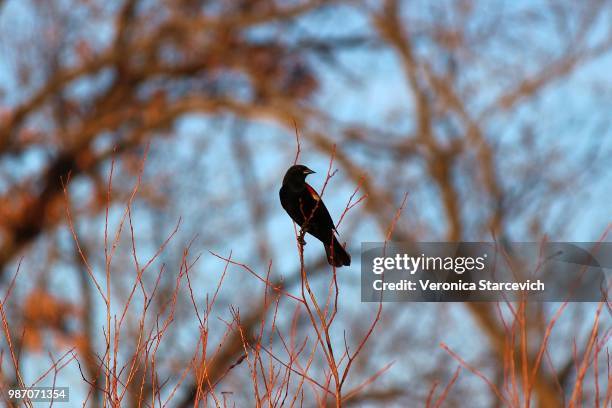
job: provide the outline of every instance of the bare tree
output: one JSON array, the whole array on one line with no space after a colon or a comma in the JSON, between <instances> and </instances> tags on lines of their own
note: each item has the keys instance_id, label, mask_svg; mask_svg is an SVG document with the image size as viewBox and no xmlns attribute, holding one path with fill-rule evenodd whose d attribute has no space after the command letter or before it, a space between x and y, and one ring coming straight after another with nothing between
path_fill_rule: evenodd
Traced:
<instances>
[{"instance_id":1,"label":"bare tree","mask_svg":"<svg viewBox=\"0 0 612 408\"><path fill-rule=\"evenodd\" d=\"M296 129L301 159L327 171L325 199L334 214L342 215L341 234L356 255L359 242L376 240L517 241L606 239L611 215L603 199L609 195L610 117L611 2L604 0L546 2L412 1L274 1L128 0L122 1L0 1L0 272L3 281L1 389L54 381L90 405L253 405L337 405L384 404L457 405L471 397L478 406L608 406L611 398L606 349L610 333L608 304L359 304L357 269L331 271L314 248L297 245L298 235L278 205L277 192L282 174L296 157Z\"/></svg>"}]
</instances>

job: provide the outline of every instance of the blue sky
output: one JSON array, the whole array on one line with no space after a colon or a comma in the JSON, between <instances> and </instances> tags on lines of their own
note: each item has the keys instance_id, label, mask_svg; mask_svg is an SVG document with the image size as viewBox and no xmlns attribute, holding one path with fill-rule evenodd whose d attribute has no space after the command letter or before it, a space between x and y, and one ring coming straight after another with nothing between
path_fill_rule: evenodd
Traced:
<instances>
[{"instance_id":1,"label":"blue sky","mask_svg":"<svg viewBox=\"0 0 612 408\"><path fill-rule=\"evenodd\" d=\"M232 129L227 120L190 115L177 122L172 139L158 139L151 145L151 156L145 172L145 182L167 187L168 208L163 211L163 228L159 228L157 214L144 203L135 203L135 216L144 244L139 247L139 257L148 258L158 243L152 237L169 233L177 217L183 217L184 225L181 233L169 248L170 260L195 233L201 235L193 251L205 254L197 265L194 279L205 288L211 288L221 272L224 263L208 254L208 250L227 256L231 250L238 261L247 261L255 257L256 249L253 243L259 232L251 229L244 201L226 201L239 186L234 160L219 160L232 155L230 141ZM572 171L580 164L580 153L596 146L597 160L607 160L612 147L612 138L606 106L612 106L612 89L609 78L612 67L612 55L594 61L574 74L555 83L532 102L524 106L517 116L495 116L491 137L508 148L514 156L505 158L504 169L510 183L520 184L526 179L512 173L512 162L528 159L534 151L516 152L516 141L526 125L532 126L537 138L533 149L547 151L551 146L571 157L560 167ZM343 52L338 58L342 71L316 61L322 83L314 104L342 123L359 123L396 132L407 132L413 129L412 102L398 59L393 52L368 49ZM293 227L279 205L277 194L284 170L293 160L295 144L294 132L268 123L255 123L247 128L245 138L255 153L253 157L262 193L272 215L265 225L273 258L273 275L292 273L296 265ZM579 185L562 193L559 204L542 219L545 231L553 231L559 223L569 226L563 235L550 238L571 241L595 241L612 220L609 198L612 194L610 170L594 173L586 171ZM340 231L348 241L354 258L351 267L342 270L341 280L347 289L341 300L347 317L370 312L373 306L359 304L359 243L383 239L375 222L356 211L351 212ZM464 339L473 337L474 322L465 321L465 309L457 304L435 306L408 304L394 307L403 311L402 318L409 314L421 316L425 330L431 330L430 321L440 317L456 331L451 335L441 333L437 338L465 352L466 359L472 357ZM408 204L402 219L409 226L425 224L441 239L444 224L437 191L433 188L414 191L407 184ZM332 20L313 29L313 22L324 17L319 14L300 21L305 31L324 36L364 31L367 23L360 14L345 9L341 25ZM332 181L324 199L336 220L355 186L341 171ZM13 177L22 177L39 169L47 155L44 149L33 149L20 158L3 160L2 169L9 169ZM238 268L231 268L222 291L223 300L249 308L248 298L235 299L235 287L245 286L260 289L257 283ZM322 186L329 159L304 139L302 161L318 172L309 179L318 190ZM24 97L7 62L0 61L0 82L5 93L0 102L4 106L10 106ZM78 292L72 267L60 263L53 268L52 286L70 298ZM339 149L346 149L379 183L385 183L391 164L370 161L357 149L339 144ZM487 70L487 56L503 54L518 64L529 64L522 49L493 49L479 56L484 63L465 75L477 77ZM28 21L15 1L9 1L0 17L0 33ZM488 76L487 88L474 103L474 111L512 79L505 76ZM419 163L405 160L397 170L416 183L421 176ZM555 53L554 33L544 24L541 31L535 30L539 43L550 46L551 54ZM86 236L99 237L102 216L82 225ZM71 251L72 239L65 228L53 235L67 252ZM526 236L525 219L519 219L509 228L517 238ZM306 256L309 261L318 256L321 248L315 241L306 246ZM390 374L392 378L413 377L399 364ZM88 186L75 184L72 188L76 197L88 197ZM28 365L31 373L38 373L47 361L31 360ZM237 231L230 241L219 232L230 226ZM568 212L564 198L577 200L579 204ZM409 355L425 368L429 363L421 356ZM181 348L193 344L187 333L181 340ZM418 46L422 53L437 52L424 43ZM10 38L0 41L0 51L10 45ZM343 72L350 73L360 81L347 80ZM27 255L23 266L37 264ZM131 180L128 174L118 174L120 181ZM401 185L396 194L398 204L403 193ZM69 373L76 379L79 373L71 366ZM0 177L0 193L7 187ZM24 283L20 290L25 291L33 282ZM174 179L164 178L169 174L181 175ZM203 302L207 291L202 291L199 300ZM219 315L227 316L226 310L220 310ZM40 242L35 248L45 248Z\"/></svg>"}]
</instances>

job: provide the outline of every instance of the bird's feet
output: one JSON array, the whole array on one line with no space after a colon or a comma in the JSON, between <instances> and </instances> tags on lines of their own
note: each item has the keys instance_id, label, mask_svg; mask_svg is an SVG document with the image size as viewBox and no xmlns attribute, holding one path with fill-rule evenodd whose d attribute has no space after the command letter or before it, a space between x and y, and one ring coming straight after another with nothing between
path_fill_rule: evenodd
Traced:
<instances>
[{"instance_id":1,"label":"bird's feet","mask_svg":"<svg viewBox=\"0 0 612 408\"><path fill-rule=\"evenodd\" d=\"M305 232L304 230L301 230L298 236L298 242L301 246L305 246L306 244L306 242L304 238Z\"/></svg>"}]
</instances>

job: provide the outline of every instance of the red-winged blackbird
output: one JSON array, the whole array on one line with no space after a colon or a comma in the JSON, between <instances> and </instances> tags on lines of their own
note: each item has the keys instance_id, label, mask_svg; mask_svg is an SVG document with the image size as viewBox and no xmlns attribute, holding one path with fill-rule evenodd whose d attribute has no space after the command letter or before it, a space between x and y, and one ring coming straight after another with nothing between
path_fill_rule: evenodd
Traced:
<instances>
[{"instance_id":1,"label":"red-winged blackbird","mask_svg":"<svg viewBox=\"0 0 612 408\"><path fill-rule=\"evenodd\" d=\"M310 234L323 242L329 264L338 267L350 265L351 257L334 236L335 227L331 217L326 207L314 188L307 184L305 180L306 176L315 172L302 165L294 165L287 170L283 180L283 184L279 192L281 204L293 220Z\"/></svg>"}]
</instances>

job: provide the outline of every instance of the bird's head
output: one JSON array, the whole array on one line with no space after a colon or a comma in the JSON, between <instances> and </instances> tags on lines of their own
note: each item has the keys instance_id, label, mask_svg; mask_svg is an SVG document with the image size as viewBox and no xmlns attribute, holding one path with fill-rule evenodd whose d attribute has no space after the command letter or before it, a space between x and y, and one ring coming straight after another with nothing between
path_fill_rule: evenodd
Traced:
<instances>
[{"instance_id":1,"label":"bird's head","mask_svg":"<svg viewBox=\"0 0 612 408\"><path fill-rule=\"evenodd\" d=\"M287 171L283 180L283 185L288 184L288 183L293 184L304 183L307 176L316 172L303 165L295 165L290 167Z\"/></svg>"}]
</instances>

